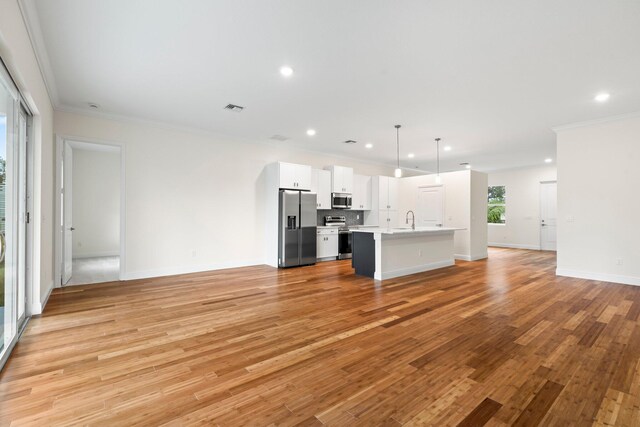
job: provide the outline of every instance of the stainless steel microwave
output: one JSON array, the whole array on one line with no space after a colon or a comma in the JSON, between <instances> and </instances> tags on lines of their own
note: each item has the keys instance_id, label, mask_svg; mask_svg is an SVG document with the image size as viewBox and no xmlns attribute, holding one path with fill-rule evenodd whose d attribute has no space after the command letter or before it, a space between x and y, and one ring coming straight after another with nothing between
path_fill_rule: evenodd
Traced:
<instances>
[{"instance_id":1,"label":"stainless steel microwave","mask_svg":"<svg viewBox=\"0 0 640 427\"><path fill-rule=\"evenodd\" d=\"M352 198L351 194L343 193L332 193L332 201L331 206L335 209L350 209L352 204Z\"/></svg>"}]
</instances>

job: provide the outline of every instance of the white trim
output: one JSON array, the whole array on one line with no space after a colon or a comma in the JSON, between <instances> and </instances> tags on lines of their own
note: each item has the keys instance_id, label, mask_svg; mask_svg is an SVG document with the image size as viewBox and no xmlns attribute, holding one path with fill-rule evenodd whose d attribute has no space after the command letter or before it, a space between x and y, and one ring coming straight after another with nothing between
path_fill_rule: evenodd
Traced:
<instances>
[{"instance_id":1,"label":"white trim","mask_svg":"<svg viewBox=\"0 0 640 427\"><path fill-rule=\"evenodd\" d=\"M391 173L391 169L395 169L395 164L388 164L357 157L347 156L324 151L301 148L288 145L267 139L251 139L212 131L196 127L171 124L163 121L146 119L136 117L90 110L62 105L57 105L54 110L93 118L104 119L134 125L151 127L168 131L180 132L223 140L230 143L235 142L253 145L257 144L265 146L280 148L286 147L289 150L307 153L318 154L340 160L347 160L382 167L389 168ZM103 143L79 136L76 140L98 143ZM408 171L427 172L417 169L403 168ZM295 137L287 141L296 141Z\"/></svg>"},{"instance_id":2,"label":"white trim","mask_svg":"<svg viewBox=\"0 0 640 427\"><path fill-rule=\"evenodd\" d=\"M125 144L121 142L107 141L92 138L76 137L68 135L56 134L56 178L54 200L56 221L54 227L54 258L55 262L54 271L54 287L61 287L62 273L61 269L62 259L62 241L63 239L59 225L62 219L60 215L61 211L60 201L61 183L62 147L65 142L69 141L73 141L77 143L96 144L119 148L120 156L120 246L119 252L120 262L119 280L124 280L126 268L126 162L126 155Z\"/></svg>"},{"instance_id":3,"label":"white trim","mask_svg":"<svg viewBox=\"0 0 640 427\"><path fill-rule=\"evenodd\" d=\"M31 315L38 315L42 314L43 311L54 288L53 283L49 283L48 291L44 297L40 301L32 303L31 310Z\"/></svg>"},{"instance_id":4,"label":"white trim","mask_svg":"<svg viewBox=\"0 0 640 427\"><path fill-rule=\"evenodd\" d=\"M455 265L455 259L449 259L451 260L440 261L432 263L426 264L405 268L395 270L387 271L381 274L376 271L374 275L374 279L379 280L384 280L418 273L437 269L451 266Z\"/></svg>"},{"instance_id":5,"label":"white trim","mask_svg":"<svg viewBox=\"0 0 640 427\"><path fill-rule=\"evenodd\" d=\"M475 261L488 258L488 253L484 253L484 254L477 255L473 255L455 254L454 257L456 260L471 261Z\"/></svg>"},{"instance_id":6,"label":"white trim","mask_svg":"<svg viewBox=\"0 0 640 427\"><path fill-rule=\"evenodd\" d=\"M45 45L41 29L39 17L33 0L18 0L18 4L27 32L46 90L53 105L56 106L59 104L59 100L55 78Z\"/></svg>"},{"instance_id":7,"label":"white trim","mask_svg":"<svg viewBox=\"0 0 640 427\"><path fill-rule=\"evenodd\" d=\"M488 245L490 247L495 247L508 248L519 249L536 250L540 250L540 246L538 245L517 244L505 243L497 243L489 242Z\"/></svg>"},{"instance_id":8,"label":"white trim","mask_svg":"<svg viewBox=\"0 0 640 427\"><path fill-rule=\"evenodd\" d=\"M89 258L106 257L110 257L119 256L119 251L106 251L104 252L93 252L78 254L73 255L73 259L85 259Z\"/></svg>"},{"instance_id":9,"label":"white trim","mask_svg":"<svg viewBox=\"0 0 640 427\"><path fill-rule=\"evenodd\" d=\"M556 268L556 275L561 276L569 277L614 283L638 286L640 286L640 277L619 275L614 274L590 272L576 270L563 268Z\"/></svg>"},{"instance_id":10,"label":"white trim","mask_svg":"<svg viewBox=\"0 0 640 427\"><path fill-rule=\"evenodd\" d=\"M550 128L556 133L568 130L584 127L607 123L622 120L638 117L640 116L640 111L634 112L618 115L606 117L588 121L578 122L562 125L557 126Z\"/></svg>"},{"instance_id":11,"label":"white trim","mask_svg":"<svg viewBox=\"0 0 640 427\"><path fill-rule=\"evenodd\" d=\"M127 272L121 278L121 280L134 280L158 277L179 275L218 270L233 268L246 267L260 265L264 265L264 259L254 260L234 261L187 267L177 267L139 271Z\"/></svg>"}]
</instances>

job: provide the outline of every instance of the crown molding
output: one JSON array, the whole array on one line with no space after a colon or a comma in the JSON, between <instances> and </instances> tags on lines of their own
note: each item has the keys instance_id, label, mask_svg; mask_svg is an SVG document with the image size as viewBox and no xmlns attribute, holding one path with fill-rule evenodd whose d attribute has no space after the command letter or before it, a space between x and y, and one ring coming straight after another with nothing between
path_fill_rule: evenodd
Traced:
<instances>
[{"instance_id":1,"label":"crown molding","mask_svg":"<svg viewBox=\"0 0 640 427\"><path fill-rule=\"evenodd\" d=\"M272 141L252 139L240 137L189 126L177 125L165 122L99 111L93 111L82 108L61 105L55 107L55 111L79 115L94 118L141 126L146 126L167 131L182 132L232 142L237 142L245 144L255 144L282 149L284 148L295 151L321 155L339 160L346 160L374 166L389 168L390 170L395 169L395 164L388 164L350 156L286 145L286 143L281 143ZM432 172L410 168L402 167L407 172L428 174Z\"/></svg>"},{"instance_id":2,"label":"crown molding","mask_svg":"<svg viewBox=\"0 0 640 427\"><path fill-rule=\"evenodd\" d=\"M49 97L54 108L59 105L59 98L54 75L40 27L40 20L33 0L18 0L18 5L22 15L23 19L32 47L42 77Z\"/></svg>"},{"instance_id":3,"label":"crown molding","mask_svg":"<svg viewBox=\"0 0 640 427\"><path fill-rule=\"evenodd\" d=\"M562 132L568 130L569 130L596 125L628 119L633 118L640 117L640 110L635 112L627 113L618 115L610 116L598 119L588 121L578 122L562 125L557 126L550 128L556 133Z\"/></svg>"}]
</instances>

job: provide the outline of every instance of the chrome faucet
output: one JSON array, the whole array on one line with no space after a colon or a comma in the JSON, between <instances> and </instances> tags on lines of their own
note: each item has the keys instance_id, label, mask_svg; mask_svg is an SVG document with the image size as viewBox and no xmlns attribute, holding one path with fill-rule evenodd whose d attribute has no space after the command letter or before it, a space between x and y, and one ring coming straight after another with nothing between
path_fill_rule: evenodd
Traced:
<instances>
[{"instance_id":1,"label":"chrome faucet","mask_svg":"<svg viewBox=\"0 0 640 427\"><path fill-rule=\"evenodd\" d=\"M415 230L415 215L413 211L412 210L408 210L406 216L406 224L410 223L409 222L409 213L411 213L412 221L412 230Z\"/></svg>"}]
</instances>

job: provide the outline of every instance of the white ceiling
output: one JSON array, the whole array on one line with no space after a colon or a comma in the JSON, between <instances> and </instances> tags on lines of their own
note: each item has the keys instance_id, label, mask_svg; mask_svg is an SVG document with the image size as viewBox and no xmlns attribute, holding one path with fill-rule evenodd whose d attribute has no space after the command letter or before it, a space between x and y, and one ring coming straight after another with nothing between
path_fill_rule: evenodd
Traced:
<instances>
[{"instance_id":1,"label":"white ceiling","mask_svg":"<svg viewBox=\"0 0 640 427\"><path fill-rule=\"evenodd\" d=\"M635 0L492 1L304 0L187 0L26 0L34 40L57 107L88 109L87 102L99 103L101 112L191 127L250 140L269 141L274 134L291 138L281 144L377 162L395 163L395 123L401 124L401 165L434 171L435 136L454 149L442 155L442 170L460 169L459 162L471 161L474 169L491 170L541 164L546 157L555 157L555 137L552 126L640 111L640 2ZM294 68L294 75L286 80L277 71L284 63ZM611 92L611 100L601 104L592 100L599 91ZM222 110L229 102L247 107L241 114ZM308 127L318 130L315 138L305 135ZM359 141L354 146L340 143L348 138ZM370 151L364 147L366 141L375 144ZM406 159L409 152L415 153L415 159Z\"/></svg>"}]
</instances>

